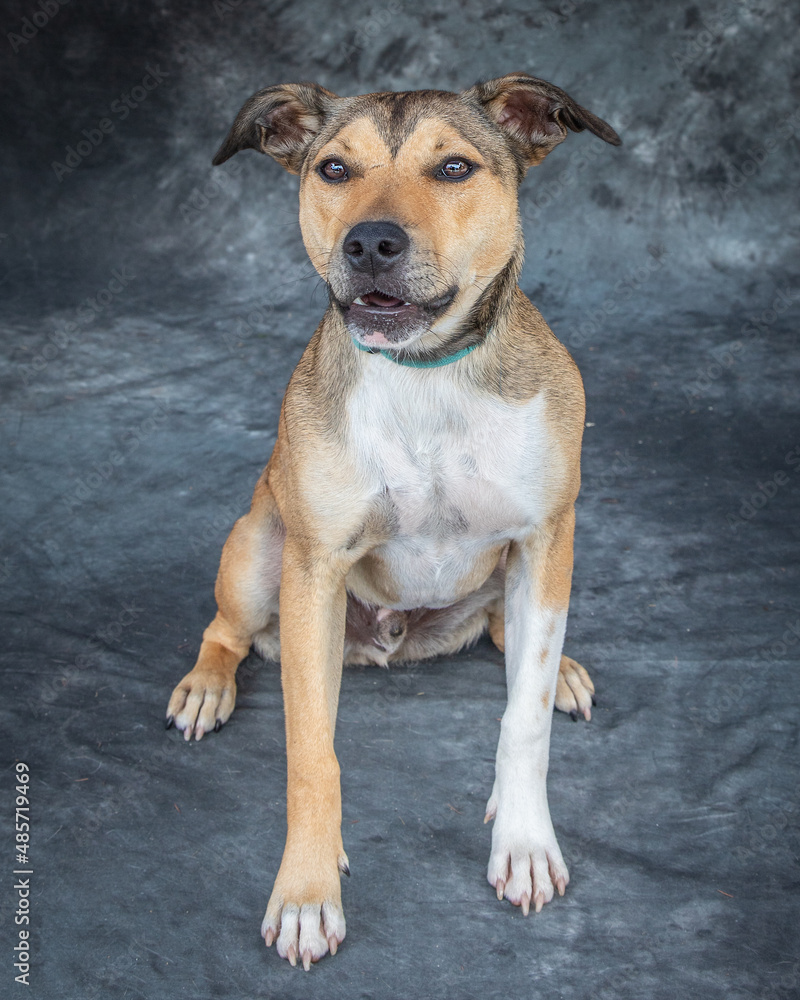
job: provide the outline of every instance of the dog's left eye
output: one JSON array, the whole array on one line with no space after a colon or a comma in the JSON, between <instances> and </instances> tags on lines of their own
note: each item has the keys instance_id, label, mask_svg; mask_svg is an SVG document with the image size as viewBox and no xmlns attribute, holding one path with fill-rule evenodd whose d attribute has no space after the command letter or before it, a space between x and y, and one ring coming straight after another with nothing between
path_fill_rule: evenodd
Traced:
<instances>
[{"instance_id":1,"label":"dog's left eye","mask_svg":"<svg viewBox=\"0 0 800 1000\"><path fill-rule=\"evenodd\" d=\"M452 159L445 162L439 169L437 176L450 180L461 180L470 174L473 169L473 165L462 159Z\"/></svg>"},{"instance_id":2,"label":"dog's left eye","mask_svg":"<svg viewBox=\"0 0 800 1000\"><path fill-rule=\"evenodd\" d=\"M347 179L349 175L346 166L340 161L332 159L325 161L319 165L318 170L321 175L325 180L332 181L342 181Z\"/></svg>"}]
</instances>

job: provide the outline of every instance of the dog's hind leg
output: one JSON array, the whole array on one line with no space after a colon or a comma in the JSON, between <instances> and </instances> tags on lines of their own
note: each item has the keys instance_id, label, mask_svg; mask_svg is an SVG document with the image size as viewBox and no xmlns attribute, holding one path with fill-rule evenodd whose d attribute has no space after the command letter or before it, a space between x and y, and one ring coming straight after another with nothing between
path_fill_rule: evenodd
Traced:
<instances>
[{"instance_id":1,"label":"dog's hind leg","mask_svg":"<svg viewBox=\"0 0 800 1000\"><path fill-rule=\"evenodd\" d=\"M505 653L504 604L502 598L494 602L488 610L488 628L490 637L494 645L501 653Z\"/></svg>"},{"instance_id":2,"label":"dog's hind leg","mask_svg":"<svg viewBox=\"0 0 800 1000\"><path fill-rule=\"evenodd\" d=\"M569 657L562 655L560 662L555 699L555 707L561 711L567 713L577 722L578 714L582 714L587 721L591 721L591 706L596 704L594 696L595 688L590 676L582 666Z\"/></svg>"},{"instance_id":3,"label":"dog's hind leg","mask_svg":"<svg viewBox=\"0 0 800 1000\"><path fill-rule=\"evenodd\" d=\"M268 487L265 472L257 484L249 513L237 521L224 546L215 589L218 610L214 619L205 631L197 662L192 670L176 685L167 709L167 727L174 723L188 741L194 735L199 741L206 732L219 729L229 718L234 708L236 692L235 672L255 641L265 653L264 631L278 611L284 529L275 501Z\"/></svg>"}]
</instances>

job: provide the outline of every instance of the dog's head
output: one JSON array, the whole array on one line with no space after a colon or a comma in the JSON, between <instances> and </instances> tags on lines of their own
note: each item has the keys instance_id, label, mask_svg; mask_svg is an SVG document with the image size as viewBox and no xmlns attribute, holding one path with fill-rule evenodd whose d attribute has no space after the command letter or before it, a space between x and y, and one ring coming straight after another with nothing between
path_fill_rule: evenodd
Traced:
<instances>
[{"instance_id":1,"label":"dog's head","mask_svg":"<svg viewBox=\"0 0 800 1000\"><path fill-rule=\"evenodd\" d=\"M429 350L469 341L472 326L477 332L491 324L491 313L515 285L523 251L516 190L529 167L538 163L572 131L587 129L614 146L621 142L612 128L551 84L525 74L514 74L479 84L464 92L425 91L372 94L343 99L315 84L282 85L262 90L246 101L213 162L219 165L245 147L267 153L300 178L300 221L305 246L353 337L366 346L407 348L416 343Z\"/></svg>"}]
</instances>

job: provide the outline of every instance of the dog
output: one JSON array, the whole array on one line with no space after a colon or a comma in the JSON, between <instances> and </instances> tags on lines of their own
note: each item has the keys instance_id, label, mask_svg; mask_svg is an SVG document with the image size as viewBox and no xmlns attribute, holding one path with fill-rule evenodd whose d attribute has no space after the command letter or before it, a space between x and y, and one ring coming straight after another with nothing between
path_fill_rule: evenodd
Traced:
<instances>
[{"instance_id":1,"label":"dog","mask_svg":"<svg viewBox=\"0 0 800 1000\"><path fill-rule=\"evenodd\" d=\"M508 702L501 722L494 781L484 820L494 822L487 876L499 899L539 912L570 880L550 819L546 785L553 705L590 718L594 687L586 671L562 653L572 573L574 514L585 412L582 381L573 360L517 285L524 252L517 191L526 173L572 132L587 130L613 146L621 143L615 131L556 86L521 72L478 83L464 92L423 91L340 97L314 83L273 86L255 93L242 107L213 162L218 166L243 149L256 149L299 176L300 225L306 250L329 291L330 304L290 380L282 405L276 446L255 488L249 513L237 521L224 547L215 590L218 612L205 632L195 668L174 688L166 720L197 740L226 723L234 707L236 667L252 647L281 662L287 745L287 834L284 853L262 925L262 937L293 965L309 965L337 949L346 935L339 876L350 872L341 834L341 790L334 735L342 667L346 656L384 662L455 652L486 630L505 656ZM380 623L393 614L396 633L381 643Z\"/></svg>"}]
</instances>

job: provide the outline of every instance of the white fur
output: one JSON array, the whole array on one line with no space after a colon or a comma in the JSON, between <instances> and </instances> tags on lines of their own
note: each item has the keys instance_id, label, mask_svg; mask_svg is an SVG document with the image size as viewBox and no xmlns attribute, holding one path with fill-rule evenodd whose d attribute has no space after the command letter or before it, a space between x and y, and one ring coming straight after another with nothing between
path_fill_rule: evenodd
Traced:
<instances>
[{"instance_id":1,"label":"white fur","mask_svg":"<svg viewBox=\"0 0 800 1000\"><path fill-rule=\"evenodd\" d=\"M386 489L394 503L399 520L397 536L374 552L385 561L400 594L396 607L445 607L463 596L458 585L480 555L507 540L524 537L545 517L548 486L561 470L560 456L544 420L545 400L540 395L523 405L477 394L472 386L462 386L451 365L438 369L412 369L378 356L364 357L364 376L348 402L349 448L359 473L358 490L378 497Z\"/></svg>"},{"instance_id":2,"label":"white fur","mask_svg":"<svg viewBox=\"0 0 800 1000\"><path fill-rule=\"evenodd\" d=\"M530 567L522 567L517 581L508 580L506 595L506 663L508 698L497 749L495 782L487 807L487 814L495 818L487 877L492 886L502 880L506 897L517 903L526 895L529 901L539 894L542 903L552 900L556 880L563 878L565 885L569 877L552 825L546 791L551 723L560 658L566 623L566 612L555 612L537 605L530 591Z\"/></svg>"}]
</instances>

